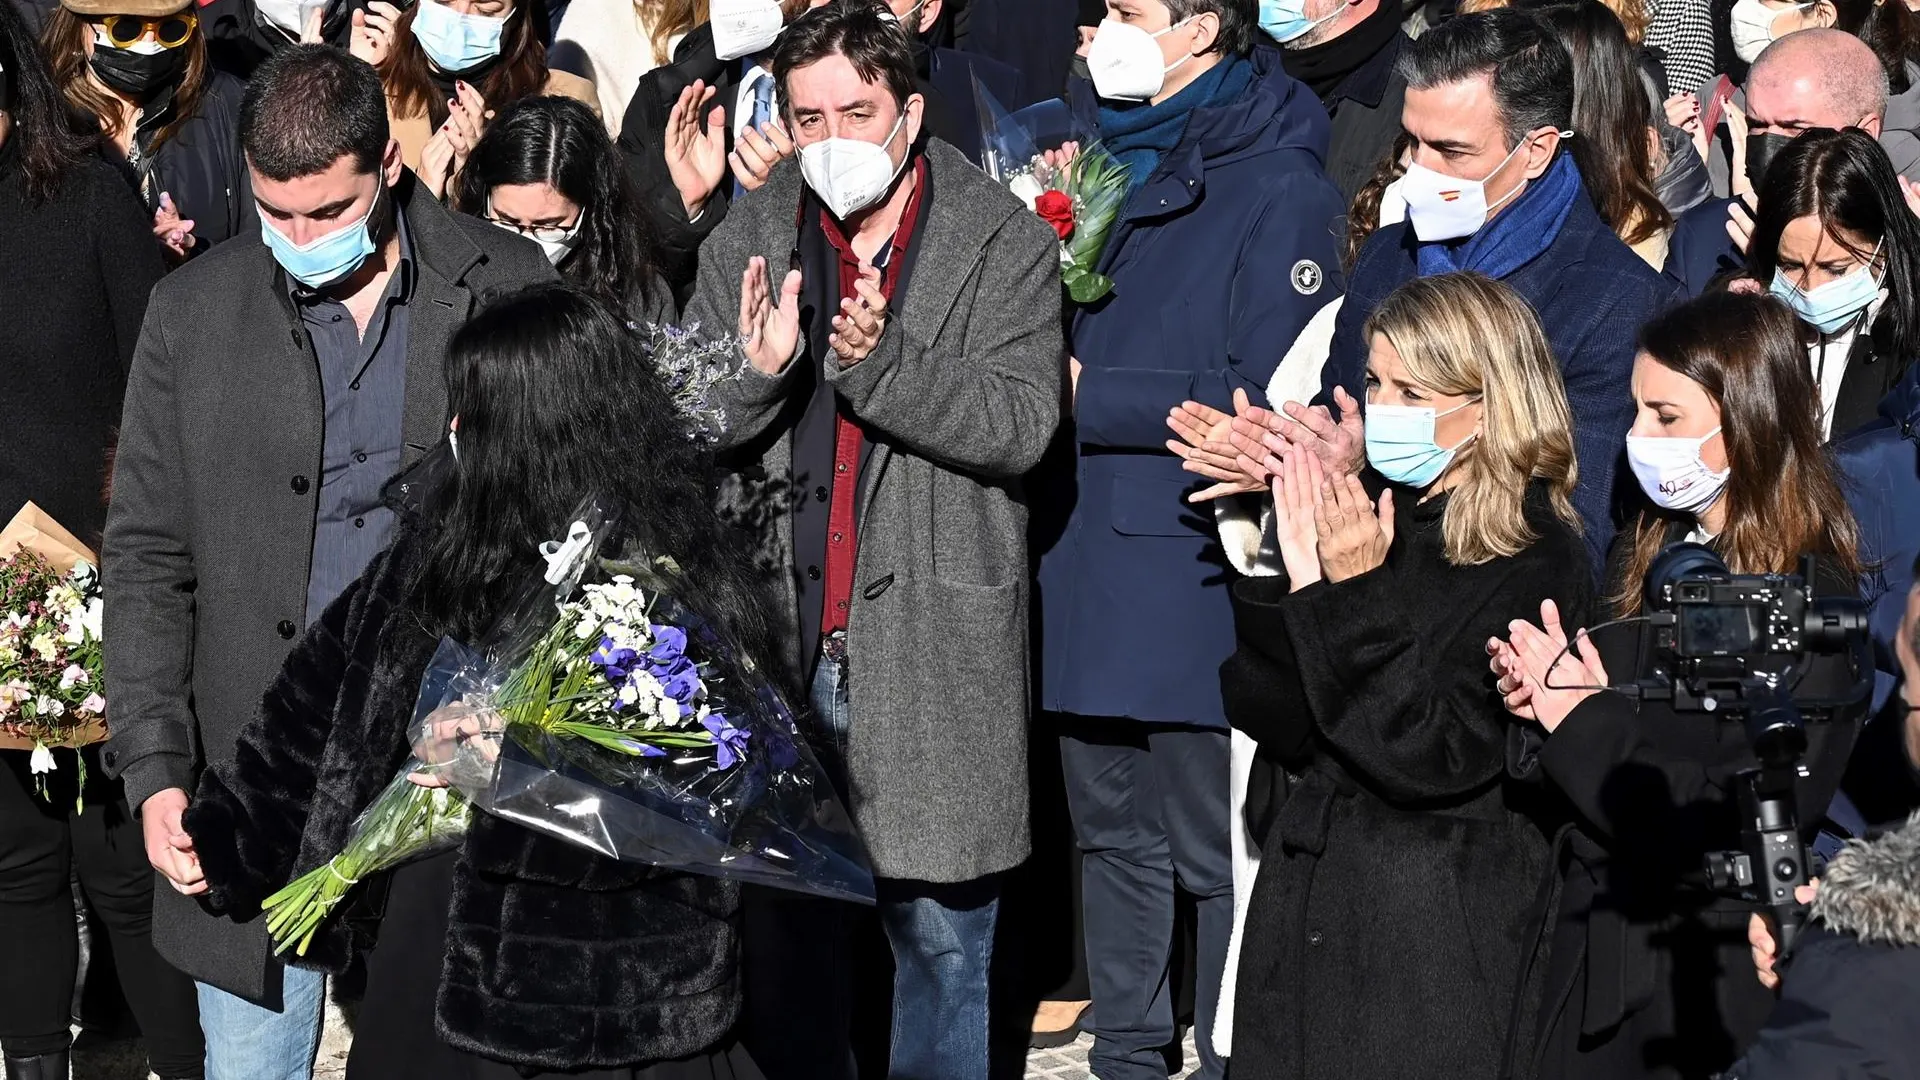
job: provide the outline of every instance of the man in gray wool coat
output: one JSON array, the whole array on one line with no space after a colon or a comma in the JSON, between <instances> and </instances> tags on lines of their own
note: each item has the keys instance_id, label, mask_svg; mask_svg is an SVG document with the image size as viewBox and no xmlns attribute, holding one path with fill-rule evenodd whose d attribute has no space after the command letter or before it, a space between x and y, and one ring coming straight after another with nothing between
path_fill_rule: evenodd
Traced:
<instances>
[{"instance_id":1,"label":"man in gray wool coat","mask_svg":"<svg viewBox=\"0 0 1920 1080\"><path fill-rule=\"evenodd\" d=\"M720 391L729 426L723 447L741 467L729 485L734 507L755 524L794 643L786 662L812 693L814 730L870 849L895 975L892 1075L971 1080L987 1076L987 980L1001 875L1028 856L1026 731L1029 713L1027 509L1021 479L1041 458L1063 413L1059 256L1054 232L949 145L925 135L910 36L877 5L842 3L811 10L785 30L772 65L799 157L779 164L763 187L738 200L705 245L688 320L740 330L749 367ZM748 1045L771 1078L848 1076L846 948L833 948L833 906L786 903L764 952L751 915L748 927ZM821 1012L809 1024L794 1013L802 1006Z\"/></svg>"}]
</instances>

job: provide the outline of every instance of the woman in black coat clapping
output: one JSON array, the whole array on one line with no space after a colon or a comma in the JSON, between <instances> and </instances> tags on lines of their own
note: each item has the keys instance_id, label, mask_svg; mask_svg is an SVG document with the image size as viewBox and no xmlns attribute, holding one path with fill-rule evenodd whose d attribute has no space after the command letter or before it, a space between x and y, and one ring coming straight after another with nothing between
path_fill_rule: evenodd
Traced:
<instances>
[{"instance_id":1,"label":"woman in black coat clapping","mask_svg":"<svg viewBox=\"0 0 1920 1080\"><path fill-rule=\"evenodd\" d=\"M1741 847L1737 772L1758 764L1735 710L1687 711L1594 688L1636 679L1644 627L1603 630L1554 662L1568 642L1563 628L1587 625L1579 616L1545 608L1539 626L1520 621L1489 648L1510 707L1529 724L1523 768L1538 769L1568 798L1577 816L1557 855L1559 897L1543 913L1540 944L1549 948L1538 1054L1516 1057L1515 1075L1561 1078L1707 1078L1730 1066L1764 1023L1774 1001L1754 978L1747 937L1751 905L1707 891L1702 866L1706 852ZM1616 538L1608 584L1608 616L1641 615L1646 571L1663 546L1684 539L1711 545L1735 574L1795 573L1802 554L1817 555L1814 595L1857 596L1860 569L1855 524L1822 443L1819 401L1793 314L1771 297L1725 293L1699 297L1644 326L1632 383L1639 410L1626 453L1648 502L1637 523ZM1794 794L1808 841L1836 790L1868 702L1808 718L1806 770ZM1844 699L1860 674L1845 654L1816 657L1792 687L1797 698Z\"/></svg>"},{"instance_id":2,"label":"woman in black coat clapping","mask_svg":"<svg viewBox=\"0 0 1920 1080\"><path fill-rule=\"evenodd\" d=\"M1230 720L1260 743L1246 814L1263 855L1244 930L1236 1004L1234 1071L1265 1078L1494 1077L1499 1067L1523 960L1528 915L1549 866L1543 790L1509 777L1510 720L1484 666L1484 641L1545 601L1584 611L1592 591L1570 494L1576 478L1570 415L1557 367L1531 310L1507 288L1476 274L1446 274L1409 282L1383 302L1368 322L1367 475L1323 477L1316 457L1294 452L1277 469L1274 516L1283 571L1240 581L1232 589L1240 646L1221 674Z\"/></svg>"}]
</instances>

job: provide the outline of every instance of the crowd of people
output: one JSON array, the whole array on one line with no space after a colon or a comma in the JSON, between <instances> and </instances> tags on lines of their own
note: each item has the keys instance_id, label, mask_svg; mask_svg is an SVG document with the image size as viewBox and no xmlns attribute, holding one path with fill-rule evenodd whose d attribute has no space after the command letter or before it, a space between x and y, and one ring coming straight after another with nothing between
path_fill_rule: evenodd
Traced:
<instances>
[{"instance_id":1,"label":"crowd of people","mask_svg":"<svg viewBox=\"0 0 1920 1080\"><path fill-rule=\"evenodd\" d=\"M0 1044L8 1080L67 1080L83 975L111 969L162 1080L310 1080L329 988L356 1015L349 1078L565 1076L667 1080L988 1080L1084 1033L1101 1080L1165 1078L1191 1035L1196 1077L1788 1078L1920 1075L1920 889L1920 468L1920 15L1895 0L872 0L5 0L0 17L0 508L32 502L101 552L109 738L58 760L0 747ZM873 907L604 857L483 813L458 846L365 880L311 952L276 954L260 907L291 876L319 868L410 753L416 696L440 638L477 640L587 493L625 498L787 698L857 829L875 880ZM1811 598L1860 603L1866 646L1798 658L1783 692L1810 704L1788 798L1821 871L1794 899L1761 906L1710 881L1702 861L1743 844L1757 753L1740 713L1647 692L1673 639L1648 578L1675 544L1701 545L1736 575L1798 575ZM1007 108L1071 121L1037 164L1070 177L1096 144L1125 170L1125 200L1098 263L1111 291L1081 302L1062 289L1062 231L991 173ZM738 368L710 387L714 437L691 440L648 334L661 326L726 342Z\"/></svg>"}]
</instances>

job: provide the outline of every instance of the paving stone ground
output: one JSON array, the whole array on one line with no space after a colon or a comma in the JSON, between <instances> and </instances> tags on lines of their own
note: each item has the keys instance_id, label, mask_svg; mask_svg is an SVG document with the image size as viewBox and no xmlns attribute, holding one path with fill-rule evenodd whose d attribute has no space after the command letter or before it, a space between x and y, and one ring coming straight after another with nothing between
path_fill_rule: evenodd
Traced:
<instances>
[{"instance_id":1,"label":"paving stone ground","mask_svg":"<svg viewBox=\"0 0 1920 1080\"><path fill-rule=\"evenodd\" d=\"M73 1048L73 1080L151 1080L138 1040L104 1040L83 1033ZM1092 1044L1092 1036L1085 1036L1059 1049L1036 1049L1027 1055L1027 1080L1092 1080L1092 1073L1087 1066L1087 1050ZM345 1017L331 1000L326 1005L326 1027L321 1038L321 1056L313 1069L314 1080L345 1080L351 1034ZM1195 1063L1193 1034L1188 1034L1184 1057L1188 1067L1179 1076L1190 1076Z\"/></svg>"},{"instance_id":2,"label":"paving stone ground","mask_svg":"<svg viewBox=\"0 0 1920 1080\"><path fill-rule=\"evenodd\" d=\"M77 1043L74 1055L73 1080L150 1080L137 1039L98 1039L84 1033ZM1060 1049L1030 1052L1024 1080L1093 1080L1086 1061L1092 1039L1084 1034L1074 1043ZM315 1075L316 1080L343 1080L350 1034L344 1015L330 1003ZM1187 1077L1196 1060L1190 1033L1183 1049L1188 1070L1178 1075Z\"/></svg>"}]
</instances>

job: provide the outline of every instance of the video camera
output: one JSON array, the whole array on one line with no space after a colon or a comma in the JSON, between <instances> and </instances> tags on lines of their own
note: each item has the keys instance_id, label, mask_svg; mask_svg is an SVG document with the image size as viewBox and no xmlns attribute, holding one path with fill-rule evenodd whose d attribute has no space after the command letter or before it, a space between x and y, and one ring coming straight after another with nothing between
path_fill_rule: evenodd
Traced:
<instances>
[{"instance_id":1,"label":"video camera","mask_svg":"<svg viewBox=\"0 0 1920 1080\"><path fill-rule=\"evenodd\" d=\"M1815 558L1803 555L1797 574L1734 575L1715 552L1699 543L1675 543L1664 548L1650 566L1645 583L1646 633L1636 686L1642 700L1667 700L1676 711L1723 714L1741 721L1760 765L1739 773L1743 849L1708 853L1705 858L1706 879L1713 890L1771 909L1779 928L1780 956L1789 955L1805 912L1794 891L1809 881L1808 853L1800 835L1794 787L1808 743L1803 723L1829 720L1836 709L1859 702L1872 688L1873 670L1866 605L1855 597L1814 597ZM1819 694L1801 687L1815 656L1850 654L1854 683L1839 694Z\"/></svg>"}]
</instances>

